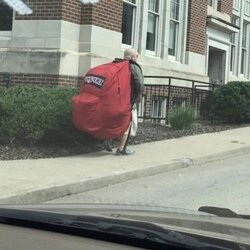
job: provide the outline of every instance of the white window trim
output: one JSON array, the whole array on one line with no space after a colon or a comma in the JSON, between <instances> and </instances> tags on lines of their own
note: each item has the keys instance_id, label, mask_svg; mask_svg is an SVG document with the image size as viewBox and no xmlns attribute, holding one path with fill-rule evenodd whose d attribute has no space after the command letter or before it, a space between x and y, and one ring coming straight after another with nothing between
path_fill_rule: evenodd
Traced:
<instances>
[{"instance_id":1,"label":"white window trim","mask_svg":"<svg viewBox=\"0 0 250 250\"><path fill-rule=\"evenodd\" d=\"M12 31L0 31L0 39L3 38L10 38L12 35Z\"/></svg>"},{"instance_id":2,"label":"white window trim","mask_svg":"<svg viewBox=\"0 0 250 250\"><path fill-rule=\"evenodd\" d=\"M230 68L230 71L232 75L236 75L236 70L237 66L236 61L237 56L236 54L237 50L236 43L232 44L234 43L231 43L230 48L230 66L229 64ZM232 66L232 70L231 67L231 63L232 53L232 49L233 45L235 50L234 51L233 57L232 61L233 59Z\"/></svg>"},{"instance_id":3,"label":"white window trim","mask_svg":"<svg viewBox=\"0 0 250 250\"><path fill-rule=\"evenodd\" d=\"M12 27L10 31L1 31L0 29L0 39L3 40L7 40L11 38L12 37L13 27L15 19L15 11L13 11L12 22Z\"/></svg>"},{"instance_id":4,"label":"white window trim","mask_svg":"<svg viewBox=\"0 0 250 250\"><path fill-rule=\"evenodd\" d=\"M238 60L238 48L239 44L238 46L239 38L239 33L235 33L235 41L236 42L232 43L230 38L230 57L229 70L232 75L236 76L237 74ZM233 63L233 67L231 71L231 61L232 47L233 45L235 49L234 54ZM240 18L237 16L233 15L233 16L236 20L236 25L239 26Z\"/></svg>"},{"instance_id":5,"label":"white window trim","mask_svg":"<svg viewBox=\"0 0 250 250\"><path fill-rule=\"evenodd\" d=\"M236 0L238 1L238 7L235 3L235 0L233 0L233 9L239 11L240 7L240 0Z\"/></svg>"},{"instance_id":6,"label":"white window trim","mask_svg":"<svg viewBox=\"0 0 250 250\"><path fill-rule=\"evenodd\" d=\"M159 29L159 21L160 17L159 13L154 12L150 11L148 11L148 15L150 13L155 15L156 17L156 26L155 41L155 49L154 51L148 50L146 48L146 53L147 55L156 56L157 54L158 48L159 32L160 34Z\"/></svg>"},{"instance_id":7,"label":"white window trim","mask_svg":"<svg viewBox=\"0 0 250 250\"><path fill-rule=\"evenodd\" d=\"M153 118L155 118L151 120L154 121L155 121L156 118L161 119L165 119L166 117L166 111L167 97L163 96L152 96L152 105L151 117ZM154 108L154 103L153 103L155 100L160 102L158 103L163 106L160 108L162 108L161 116L157 116L153 114ZM160 120L160 123L165 123L165 120ZM156 109L159 109L159 105L158 108Z\"/></svg>"},{"instance_id":8,"label":"white window trim","mask_svg":"<svg viewBox=\"0 0 250 250\"><path fill-rule=\"evenodd\" d=\"M149 2L147 0L147 25L148 23L148 14L151 13L157 16L156 23L156 27L155 44L155 49L154 51L148 50L146 48L146 55L152 56L155 57L160 57L161 51L161 43L162 35L163 19L163 12L164 8L163 2L165 1L159 0L159 11L158 13L150 10L148 10L148 6ZM146 42L145 44L145 49L146 47Z\"/></svg>"},{"instance_id":9,"label":"white window trim","mask_svg":"<svg viewBox=\"0 0 250 250\"><path fill-rule=\"evenodd\" d=\"M212 1L212 5L213 6L209 5L210 6L216 10L218 9L218 0L212 0L213 2Z\"/></svg>"},{"instance_id":10,"label":"white window trim","mask_svg":"<svg viewBox=\"0 0 250 250\"><path fill-rule=\"evenodd\" d=\"M133 15L134 15L133 20L132 36L131 41L131 45L126 44L122 43L122 47L123 49L132 48L138 48L139 33L140 13L140 8L141 0L136 0L136 3L134 4L126 0L123 0L123 4L124 2L131 5L135 7L135 9Z\"/></svg>"},{"instance_id":11,"label":"white window trim","mask_svg":"<svg viewBox=\"0 0 250 250\"><path fill-rule=\"evenodd\" d=\"M246 49L246 60L244 76L249 79L250 75L249 69L250 57L250 37L249 39L250 31L250 23L248 20L247 30L247 34Z\"/></svg>"},{"instance_id":12,"label":"white window trim","mask_svg":"<svg viewBox=\"0 0 250 250\"><path fill-rule=\"evenodd\" d=\"M177 23L177 30L175 40L175 55L168 55L173 58L177 61L179 60L177 60L178 58L178 54L180 46L179 39L180 41L180 34L181 26L180 28L181 23L180 25L180 20L175 20L170 18L169 23L169 28L170 26L171 20L173 23L174 21L176 25ZM181 6L179 10L180 12L181 10ZM170 32L170 29L169 30Z\"/></svg>"},{"instance_id":13,"label":"white window trim","mask_svg":"<svg viewBox=\"0 0 250 250\"><path fill-rule=\"evenodd\" d=\"M187 98L180 97L181 99L181 104L179 105L173 105L174 108L182 107L186 107L187 105Z\"/></svg>"},{"instance_id":14,"label":"white window trim","mask_svg":"<svg viewBox=\"0 0 250 250\"><path fill-rule=\"evenodd\" d=\"M145 96L143 96L138 108L138 116L142 116L143 117L144 115L145 108L144 110L145 106ZM139 118L138 117L138 122L143 122L144 120L144 118Z\"/></svg>"},{"instance_id":15,"label":"white window trim","mask_svg":"<svg viewBox=\"0 0 250 250\"><path fill-rule=\"evenodd\" d=\"M246 38L246 45L244 48L242 43L243 37L243 33L244 29L243 28L244 22L246 22L246 20L243 20L242 26L241 41L240 59L240 76L248 78L249 76L249 70L248 66L250 59L250 50L248 49L250 45L250 39L248 38L250 33L250 22L247 26L247 28L246 33L247 31ZM242 52L243 50L246 51L246 55L244 64L243 73L241 72L242 62Z\"/></svg>"},{"instance_id":16,"label":"white window trim","mask_svg":"<svg viewBox=\"0 0 250 250\"><path fill-rule=\"evenodd\" d=\"M168 61L178 62L183 63L185 63L186 49L187 30L188 10L188 1L182 0L180 2L180 6L179 15L180 17L179 22L178 33L178 37L176 40L177 45L176 48L176 55L174 56L169 54L168 50L169 46L169 42L170 22L171 19L169 15L166 19L166 24L169 28L166 33L165 38L165 44L167 44L167 46L166 50L164 54L164 58L167 58ZM168 4L167 9L169 10L168 13L170 13L171 5L171 1L168 1Z\"/></svg>"},{"instance_id":17,"label":"white window trim","mask_svg":"<svg viewBox=\"0 0 250 250\"><path fill-rule=\"evenodd\" d=\"M243 48L241 49L241 53L240 68L240 75L241 77L245 77L246 73L247 73L246 70L247 66L246 68L247 64L246 66L247 56L247 51L245 48L244 51L246 51L246 57L244 58L245 60L244 64L245 63L243 70L243 74L241 70L242 65L241 64L242 62Z\"/></svg>"},{"instance_id":18,"label":"white window trim","mask_svg":"<svg viewBox=\"0 0 250 250\"><path fill-rule=\"evenodd\" d=\"M168 60L172 62L178 62L177 57L172 55L168 55Z\"/></svg>"},{"instance_id":19,"label":"white window trim","mask_svg":"<svg viewBox=\"0 0 250 250\"><path fill-rule=\"evenodd\" d=\"M237 26L241 27L240 28L240 30L238 34L237 35L238 38L236 42L236 63L237 61L234 77L236 77L244 79L250 79L250 64L249 66L250 60L250 49L248 49L250 45L250 38L247 39L247 47L246 45L247 50L246 61L246 65L244 70L244 74L241 74L241 67L242 53L242 49L243 29L243 25L244 21L250 22L250 17L244 14L245 10L244 5L245 1L243 2L240 1L239 9L237 11L234 7L233 11L233 15L239 18L239 22ZM250 34L250 25L249 23L248 31L249 33L247 34Z\"/></svg>"},{"instance_id":20,"label":"white window trim","mask_svg":"<svg viewBox=\"0 0 250 250\"><path fill-rule=\"evenodd\" d=\"M250 17L250 1L248 1L246 0L244 4L244 15L248 17ZM246 10L246 6L248 6L248 10Z\"/></svg>"},{"instance_id":21,"label":"white window trim","mask_svg":"<svg viewBox=\"0 0 250 250\"><path fill-rule=\"evenodd\" d=\"M245 71L246 69L245 77L248 79L250 79L250 64L249 66L250 62L250 36L249 38L250 34L250 23L249 21L247 33L248 34L247 45L246 44L247 50L247 54L246 63L246 67Z\"/></svg>"}]
</instances>

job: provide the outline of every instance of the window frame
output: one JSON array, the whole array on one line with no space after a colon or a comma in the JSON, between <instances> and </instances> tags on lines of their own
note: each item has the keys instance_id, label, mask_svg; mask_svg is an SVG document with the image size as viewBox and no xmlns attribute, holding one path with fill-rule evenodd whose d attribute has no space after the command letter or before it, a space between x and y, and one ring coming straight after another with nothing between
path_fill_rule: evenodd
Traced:
<instances>
[{"instance_id":1,"label":"window frame","mask_svg":"<svg viewBox=\"0 0 250 250\"><path fill-rule=\"evenodd\" d=\"M170 25L171 21L171 16L169 15L168 20L168 24L167 24L169 28L168 31L167 40L168 38L167 45L168 43L167 50L167 56L169 61L171 61L183 63L185 62L186 46L187 32L187 26L188 6L188 1L184 1L180 0L179 3L179 18L178 23L179 23L177 35L176 42L176 51L175 55L173 55L169 54ZM168 8L169 8L169 12L170 14L171 8L172 0L170 0Z\"/></svg>"},{"instance_id":2,"label":"window frame","mask_svg":"<svg viewBox=\"0 0 250 250\"><path fill-rule=\"evenodd\" d=\"M240 9L240 0L233 0L233 9L238 10Z\"/></svg>"},{"instance_id":3,"label":"window frame","mask_svg":"<svg viewBox=\"0 0 250 250\"><path fill-rule=\"evenodd\" d=\"M162 96L154 95L152 96L151 105L151 114L152 122L155 123L160 123L164 124L167 117L166 111L167 109L167 98L166 96ZM156 110L157 108L157 114L154 114L155 106L156 105L157 105ZM159 113L159 108L161 109L160 116L158 115ZM156 103L156 104L154 103L155 101Z\"/></svg>"},{"instance_id":4,"label":"window frame","mask_svg":"<svg viewBox=\"0 0 250 250\"><path fill-rule=\"evenodd\" d=\"M146 36L146 45L145 43L146 54L153 56L157 56L159 52L159 48L160 32L160 21L161 15L160 11L162 6L162 1L160 0L155 0L158 1L158 12L149 9L149 2L148 0L147 11L147 29L148 27L148 22L149 18L148 18L151 13L152 16L153 14L156 19L155 24L155 43L154 41L155 46L154 50L151 50L147 49L147 33Z\"/></svg>"},{"instance_id":5,"label":"window frame","mask_svg":"<svg viewBox=\"0 0 250 250\"><path fill-rule=\"evenodd\" d=\"M4 30L0 30L0 38L7 39L5 38L10 38L12 34L13 28L15 17L15 12L12 8L12 20L11 29L6 31Z\"/></svg>"},{"instance_id":6,"label":"window frame","mask_svg":"<svg viewBox=\"0 0 250 250\"><path fill-rule=\"evenodd\" d=\"M245 0L244 7L244 15L246 15L246 16L250 17L250 1L249 0Z\"/></svg>"},{"instance_id":7,"label":"window frame","mask_svg":"<svg viewBox=\"0 0 250 250\"><path fill-rule=\"evenodd\" d=\"M145 95L143 95L141 101L138 106L138 117L142 117L140 118L138 118L138 122L143 122L144 120L145 105Z\"/></svg>"},{"instance_id":8,"label":"window frame","mask_svg":"<svg viewBox=\"0 0 250 250\"><path fill-rule=\"evenodd\" d=\"M174 109L177 108L182 107L186 107L188 102L188 98L184 97L180 97L177 96L173 97L173 103L172 105Z\"/></svg>"},{"instance_id":9,"label":"window frame","mask_svg":"<svg viewBox=\"0 0 250 250\"><path fill-rule=\"evenodd\" d=\"M131 44L126 44L122 42L122 48L127 49L125 48L129 48L136 47L136 45L138 42L137 28L138 26L138 11L139 7L138 7L140 3L140 0L135 0L135 3L132 3L128 0L122 0L123 4L127 4L133 6L133 18L132 25ZM123 20L122 21L123 23Z\"/></svg>"},{"instance_id":10,"label":"window frame","mask_svg":"<svg viewBox=\"0 0 250 250\"><path fill-rule=\"evenodd\" d=\"M168 50L168 55L174 59L175 59L178 53L178 47L180 35L180 20L181 6L181 2L178 0L179 2L179 8L178 13L179 11L178 20L177 19L173 19L170 13L169 20L169 33ZM175 44L174 46L175 50L175 54L173 55L169 53L170 36L170 32L171 22L174 22L177 28L177 31L175 31ZM172 6L171 7L172 1L177 1L175 0L171 0L170 3L170 12L171 14L171 10Z\"/></svg>"},{"instance_id":11,"label":"window frame","mask_svg":"<svg viewBox=\"0 0 250 250\"><path fill-rule=\"evenodd\" d=\"M236 75L237 73L237 57L238 43L239 37L237 33L232 33L230 37L230 71L233 75ZM237 16L233 15L231 19L232 24L237 25L238 27L240 20L241 19Z\"/></svg>"},{"instance_id":12,"label":"window frame","mask_svg":"<svg viewBox=\"0 0 250 250\"><path fill-rule=\"evenodd\" d=\"M249 59L248 61L249 52L249 48L248 50L249 45L249 41L248 37L249 33L249 29L250 23L245 20L243 20L242 29L242 35L241 50L240 67L240 74L243 76L245 76L249 73L247 72L248 66L247 66ZM244 55L244 59L243 57Z\"/></svg>"},{"instance_id":13,"label":"window frame","mask_svg":"<svg viewBox=\"0 0 250 250\"><path fill-rule=\"evenodd\" d=\"M218 10L218 0L210 0L211 2L211 3L210 5L208 0L208 5L212 7L213 9Z\"/></svg>"}]
</instances>

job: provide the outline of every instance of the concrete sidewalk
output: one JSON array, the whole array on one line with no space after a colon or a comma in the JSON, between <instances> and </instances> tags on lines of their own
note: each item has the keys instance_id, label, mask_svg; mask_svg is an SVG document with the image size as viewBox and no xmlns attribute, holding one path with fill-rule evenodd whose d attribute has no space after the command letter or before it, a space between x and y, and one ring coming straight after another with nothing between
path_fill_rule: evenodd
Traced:
<instances>
[{"instance_id":1,"label":"concrete sidewalk","mask_svg":"<svg viewBox=\"0 0 250 250\"><path fill-rule=\"evenodd\" d=\"M108 185L172 170L199 164L228 157L232 157L237 154L241 154L250 153L250 127L246 127L215 133L192 136L133 146L131 148L136 151L136 154L131 156L116 156L112 153L101 152L92 154L61 158L33 160L0 161L0 203L37 203L51 200L68 195L94 189L100 188Z\"/></svg>"}]
</instances>

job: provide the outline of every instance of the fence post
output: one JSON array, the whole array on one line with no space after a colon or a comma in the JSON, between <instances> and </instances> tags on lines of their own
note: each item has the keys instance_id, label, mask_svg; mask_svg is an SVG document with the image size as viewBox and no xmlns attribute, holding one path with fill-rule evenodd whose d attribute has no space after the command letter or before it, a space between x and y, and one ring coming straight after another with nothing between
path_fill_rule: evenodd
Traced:
<instances>
[{"instance_id":1,"label":"fence post","mask_svg":"<svg viewBox=\"0 0 250 250\"><path fill-rule=\"evenodd\" d=\"M3 73L3 77L1 78L3 78L3 82L4 82L6 87L9 87L11 82L11 78L10 73Z\"/></svg>"},{"instance_id":2,"label":"fence post","mask_svg":"<svg viewBox=\"0 0 250 250\"><path fill-rule=\"evenodd\" d=\"M191 106L194 107L194 102L195 88L195 83L196 82L192 81L192 93L191 102Z\"/></svg>"},{"instance_id":3,"label":"fence post","mask_svg":"<svg viewBox=\"0 0 250 250\"><path fill-rule=\"evenodd\" d=\"M211 120L210 121L213 126L214 124L214 114L212 114L214 113L210 114ZM212 93L214 93L215 87L215 86L212 82Z\"/></svg>"},{"instance_id":4,"label":"fence post","mask_svg":"<svg viewBox=\"0 0 250 250\"><path fill-rule=\"evenodd\" d=\"M213 84L212 84L212 91L213 93L215 89L215 85Z\"/></svg>"},{"instance_id":5,"label":"fence post","mask_svg":"<svg viewBox=\"0 0 250 250\"><path fill-rule=\"evenodd\" d=\"M168 92L167 107L167 112L166 116L167 114L166 124L170 123L169 122L169 117L170 103L171 89L171 77L169 77Z\"/></svg>"}]
</instances>

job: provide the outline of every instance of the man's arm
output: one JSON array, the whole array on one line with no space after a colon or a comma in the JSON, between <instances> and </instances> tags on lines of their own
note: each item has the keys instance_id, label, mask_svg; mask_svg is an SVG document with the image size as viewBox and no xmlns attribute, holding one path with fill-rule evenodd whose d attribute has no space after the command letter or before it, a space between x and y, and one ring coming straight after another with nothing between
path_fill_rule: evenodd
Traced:
<instances>
[{"instance_id":1,"label":"man's arm","mask_svg":"<svg viewBox=\"0 0 250 250\"><path fill-rule=\"evenodd\" d=\"M144 89L144 79L143 74L139 66L135 64L131 64L131 68L132 82L132 91L134 91L135 98L137 103L139 103L141 99L142 94Z\"/></svg>"}]
</instances>

